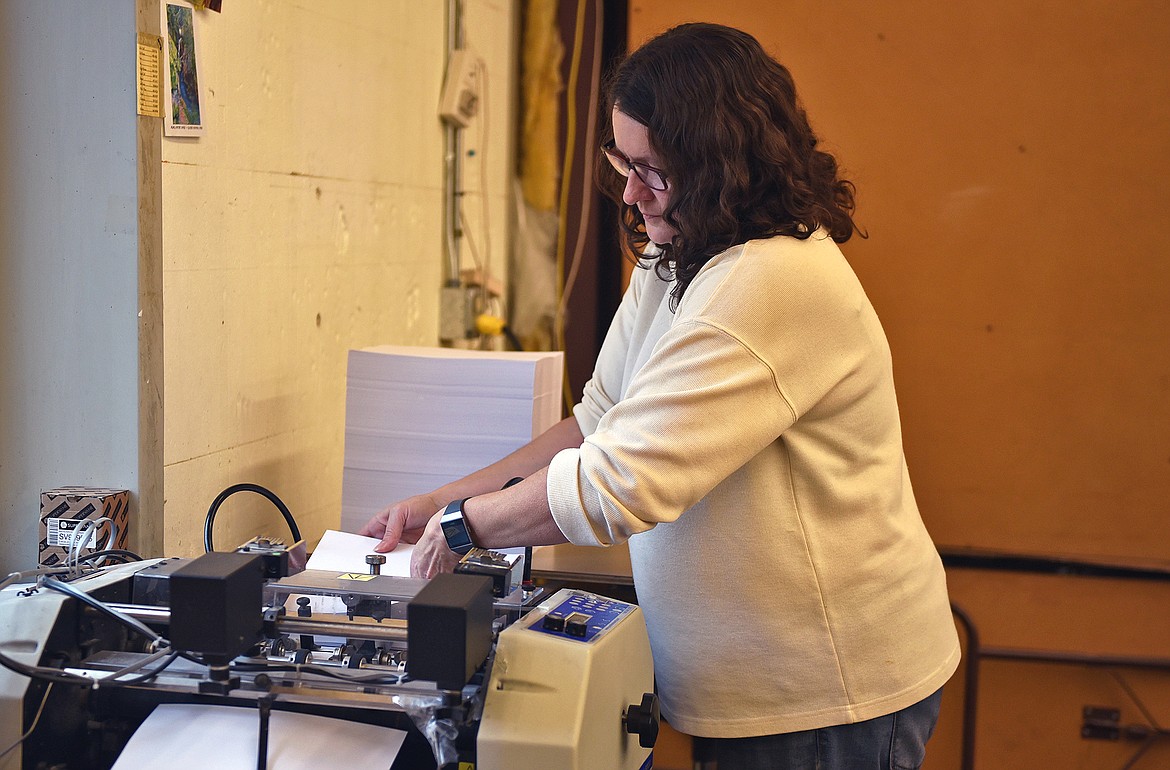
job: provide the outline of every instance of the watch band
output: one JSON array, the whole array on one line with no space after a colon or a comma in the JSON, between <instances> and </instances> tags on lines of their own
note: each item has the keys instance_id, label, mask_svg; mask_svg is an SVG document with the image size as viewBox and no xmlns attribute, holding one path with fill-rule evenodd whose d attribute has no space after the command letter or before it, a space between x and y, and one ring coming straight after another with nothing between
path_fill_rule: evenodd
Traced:
<instances>
[{"instance_id":1,"label":"watch band","mask_svg":"<svg viewBox=\"0 0 1170 770\"><path fill-rule=\"evenodd\" d=\"M445 508L440 519L440 525L443 531L448 547L454 552L462 556L468 553L475 545L472 539L464 514L463 507L468 498L451 501Z\"/></svg>"}]
</instances>

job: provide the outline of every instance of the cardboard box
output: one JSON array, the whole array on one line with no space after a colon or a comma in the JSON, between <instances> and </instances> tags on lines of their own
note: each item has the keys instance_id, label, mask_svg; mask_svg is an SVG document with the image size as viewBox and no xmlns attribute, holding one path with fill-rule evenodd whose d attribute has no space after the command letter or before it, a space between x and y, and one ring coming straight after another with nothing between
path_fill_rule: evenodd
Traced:
<instances>
[{"instance_id":1,"label":"cardboard box","mask_svg":"<svg viewBox=\"0 0 1170 770\"><path fill-rule=\"evenodd\" d=\"M110 530L106 523L91 532L82 554L98 549L125 549L128 541L128 522L129 490L87 487L63 487L41 492L39 564L43 566L56 566L66 562L75 533L84 521L107 517L113 522L116 533L113 543L108 542Z\"/></svg>"}]
</instances>

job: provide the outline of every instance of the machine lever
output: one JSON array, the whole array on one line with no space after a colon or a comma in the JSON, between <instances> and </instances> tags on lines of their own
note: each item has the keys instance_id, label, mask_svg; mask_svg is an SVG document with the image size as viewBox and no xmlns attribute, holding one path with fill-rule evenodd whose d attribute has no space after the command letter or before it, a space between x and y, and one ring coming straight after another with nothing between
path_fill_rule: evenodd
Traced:
<instances>
[{"instance_id":1,"label":"machine lever","mask_svg":"<svg viewBox=\"0 0 1170 770\"><path fill-rule=\"evenodd\" d=\"M644 693L640 705L629 705L623 715L623 721L626 732L639 735L639 745L643 748L653 748L658 737L660 722L660 714L658 698L655 693Z\"/></svg>"},{"instance_id":2,"label":"machine lever","mask_svg":"<svg viewBox=\"0 0 1170 770\"><path fill-rule=\"evenodd\" d=\"M269 733L270 715L273 701L276 697L269 693L259 698L258 703L260 724L258 741L257 770L268 770L268 755Z\"/></svg>"}]
</instances>

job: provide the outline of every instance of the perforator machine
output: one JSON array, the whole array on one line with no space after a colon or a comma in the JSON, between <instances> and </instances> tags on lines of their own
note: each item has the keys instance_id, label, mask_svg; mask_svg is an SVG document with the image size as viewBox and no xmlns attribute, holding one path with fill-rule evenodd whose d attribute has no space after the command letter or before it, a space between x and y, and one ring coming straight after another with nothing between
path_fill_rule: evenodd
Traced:
<instances>
[{"instance_id":1,"label":"perforator machine","mask_svg":"<svg viewBox=\"0 0 1170 770\"><path fill-rule=\"evenodd\" d=\"M549 592L514 579L520 566L490 552L472 551L456 571L430 580L308 570L290 575L284 549L244 547L234 552L212 552L196 558L139 561L10 585L0 593L0 749L0 769L83 770L112 767L136 731L158 705L180 703L238 707L254 715L257 741L250 767L268 767L267 732L272 713L284 710L406 730L405 743L388 767L452 770L508 770L546 768L638 770L649 767L659 721L647 634L638 606L575 589Z\"/></svg>"}]
</instances>

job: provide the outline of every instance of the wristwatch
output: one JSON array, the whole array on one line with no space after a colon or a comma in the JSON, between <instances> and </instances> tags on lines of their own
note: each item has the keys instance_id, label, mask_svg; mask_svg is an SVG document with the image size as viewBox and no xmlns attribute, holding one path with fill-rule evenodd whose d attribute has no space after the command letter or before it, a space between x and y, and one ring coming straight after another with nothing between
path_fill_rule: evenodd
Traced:
<instances>
[{"instance_id":1,"label":"wristwatch","mask_svg":"<svg viewBox=\"0 0 1170 770\"><path fill-rule=\"evenodd\" d=\"M443 531L448 547L454 552L462 556L468 553L475 545L471 537L464 514L463 507L468 498L451 501L445 508L440 519L440 525Z\"/></svg>"}]
</instances>

